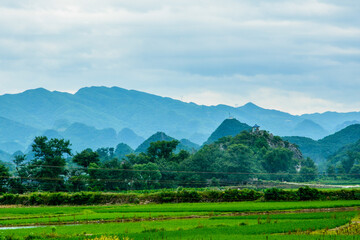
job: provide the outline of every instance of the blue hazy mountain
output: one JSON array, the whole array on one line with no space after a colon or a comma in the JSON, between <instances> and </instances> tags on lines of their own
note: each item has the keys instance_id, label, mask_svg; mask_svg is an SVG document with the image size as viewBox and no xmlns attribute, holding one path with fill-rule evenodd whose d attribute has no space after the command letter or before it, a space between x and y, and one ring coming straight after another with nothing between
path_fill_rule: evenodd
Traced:
<instances>
[{"instance_id":1,"label":"blue hazy mountain","mask_svg":"<svg viewBox=\"0 0 360 240\"><path fill-rule=\"evenodd\" d=\"M122 143L126 143L128 145L133 149L137 148L145 139L142 137L138 135L132 130L128 128L123 128L118 134L117 136L118 142Z\"/></svg>"},{"instance_id":2,"label":"blue hazy mountain","mask_svg":"<svg viewBox=\"0 0 360 240\"><path fill-rule=\"evenodd\" d=\"M318 124L311 120L307 119L306 119L296 125L291 131L291 135L294 136L304 136L304 133L306 133L306 136L313 139L318 139L326 136L330 133L324 129Z\"/></svg>"},{"instance_id":3,"label":"blue hazy mountain","mask_svg":"<svg viewBox=\"0 0 360 240\"><path fill-rule=\"evenodd\" d=\"M4 151L0 150L0 163L3 162L9 162L13 159L12 158L11 154L8 153Z\"/></svg>"},{"instance_id":4,"label":"blue hazy mountain","mask_svg":"<svg viewBox=\"0 0 360 240\"><path fill-rule=\"evenodd\" d=\"M14 120L11 120L0 116L0 149L7 152L12 153L18 150L23 151L26 147L28 143L32 141L34 136L40 133L41 131L37 129L27 125L18 122Z\"/></svg>"},{"instance_id":5,"label":"blue hazy mountain","mask_svg":"<svg viewBox=\"0 0 360 240\"><path fill-rule=\"evenodd\" d=\"M30 90L17 94L6 94L0 96L0 117L11 122L0 124L0 143L11 142L19 143L26 148L31 142L34 136L49 129L58 131L60 135L74 123L78 123L97 129L111 129L105 135L110 134L112 139L114 131L118 132L127 127L141 137L145 138L156 132L165 132L177 139L187 139L201 145L229 114L243 123L250 125L259 124L264 129L281 136L297 135L317 139L323 138L325 133L333 133L336 127L348 121L360 121L360 112L344 113L329 112L321 114L309 114L298 116L275 110L264 109L252 103L237 108L225 105L209 106L197 105L133 90L128 90L116 87L109 88L105 87L90 87L81 89L74 94L59 92L52 92L42 88ZM72 127L73 131L86 136L83 125L74 125L80 127L79 131ZM8 126L12 126L23 130L8 131ZM133 147L139 142L127 143ZM313 124L306 124L305 120L311 120Z\"/></svg>"}]
</instances>

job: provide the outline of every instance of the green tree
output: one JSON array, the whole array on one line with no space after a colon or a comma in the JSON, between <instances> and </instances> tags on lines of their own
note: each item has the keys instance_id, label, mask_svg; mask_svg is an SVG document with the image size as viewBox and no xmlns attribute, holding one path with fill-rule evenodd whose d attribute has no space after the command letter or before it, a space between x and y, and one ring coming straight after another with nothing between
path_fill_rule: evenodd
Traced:
<instances>
[{"instance_id":1,"label":"green tree","mask_svg":"<svg viewBox=\"0 0 360 240\"><path fill-rule=\"evenodd\" d=\"M347 178L345 169L344 168L342 164L340 163L339 162L336 166L336 171L337 175L341 177L343 179Z\"/></svg>"},{"instance_id":2,"label":"green tree","mask_svg":"<svg viewBox=\"0 0 360 240\"><path fill-rule=\"evenodd\" d=\"M16 193L23 193L29 190L28 182L27 178L30 174L29 169L26 163L26 155L22 154L21 154L14 156L13 162L15 166L14 176L17 177L12 179L11 179L9 183L10 184L11 192Z\"/></svg>"},{"instance_id":3,"label":"green tree","mask_svg":"<svg viewBox=\"0 0 360 240\"><path fill-rule=\"evenodd\" d=\"M300 175L298 179L300 181L306 182L307 181L311 181L315 180L318 174L318 171L316 166L313 160L309 158L304 159L300 160L300 168L299 175Z\"/></svg>"},{"instance_id":4,"label":"green tree","mask_svg":"<svg viewBox=\"0 0 360 240\"><path fill-rule=\"evenodd\" d=\"M355 164L351 169L349 173L351 178L356 179L360 179L360 164Z\"/></svg>"},{"instance_id":5,"label":"green tree","mask_svg":"<svg viewBox=\"0 0 360 240\"><path fill-rule=\"evenodd\" d=\"M4 165L4 164L0 163L0 193L4 193L8 191L8 185L10 177L9 169Z\"/></svg>"},{"instance_id":6,"label":"green tree","mask_svg":"<svg viewBox=\"0 0 360 240\"><path fill-rule=\"evenodd\" d=\"M149 162L151 163L143 164L138 164L134 165L134 171L135 169L134 176L134 184L137 189L154 189L160 187L159 179L160 180L162 176L162 175L159 170L158 166L154 163Z\"/></svg>"},{"instance_id":7,"label":"green tree","mask_svg":"<svg viewBox=\"0 0 360 240\"><path fill-rule=\"evenodd\" d=\"M342 159L341 163L345 171L345 173L349 173L351 169L355 163L360 161L360 153L352 151L348 151L347 154L347 156L343 159Z\"/></svg>"},{"instance_id":8,"label":"green tree","mask_svg":"<svg viewBox=\"0 0 360 240\"><path fill-rule=\"evenodd\" d=\"M73 158L72 160L79 165L87 169L91 163L99 164L100 160L98 152L93 152L92 149L86 149L81 152L76 154Z\"/></svg>"},{"instance_id":9,"label":"green tree","mask_svg":"<svg viewBox=\"0 0 360 240\"><path fill-rule=\"evenodd\" d=\"M44 136L40 136L35 138L32 146L32 150L35 156L31 161L29 166L31 171L30 173L35 182L38 183L38 188L42 190L49 191L60 191L65 189L64 180L66 173L65 164L66 166L65 155L71 156L70 142L63 139L56 139L56 138L48 140L48 138Z\"/></svg>"},{"instance_id":10,"label":"green tree","mask_svg":"<svg viewBox=\"0 0 360 240\"><path fill-rule=\"evenodd\" d=\"M295 166L294 162L292 158L293 154L294 153L289 150L284 148L278 148L268 151L264 158L263 166L267 172L272 173L282 172L286 172L290 170L295 168Z\"/></svg>"},{"instance_id":11,"label":"green tree","mask_svg":"<svg viewBox=\"0 0 360 240\"><path fill-rule=\"evenodd\" d=\"M317 170L316 168L312 168L304 166L303 168L302 166L299 172L299 181L306 182L315 180L318 174Z\"/></svg>"},{"instance_id":12,"label":"green tree","mask_svg":"<svg viewBox=\"0 0 360 240\"><path fill-rule=\"evenodd\" d=\"M252 151L246 146L242 144L234 144L229 146L226 153L223 158L219 158L217 164L219 165L219 169L223 172L230 173L235 173L233 174L227 174L222 178L226 178L231 181L232 185L234 180L236 184L237 181L245 181L249 180L252 175L253 169L253 164L254 160Z\"/></svg>"},{"instance_id":13,"label":"green tree","mask_svg":"<svg viewBox=\"0 0 360 240\"><path fill-rule=\"evenodd\" d=\"M151 142L150 145L147 150L147 154L150 158L153 163L156 159L161 159L161 158L170 160L170 159L172 156L173 152L176 148L179 143L179 141L177 140L174 140L170 141L161 141Z\"/></svg>"},{"instance_id":14,"label":"green tree","mask_svg":"<svg viewBox=\"0 0 360 240\"><path fill-rule=\"evenodd\" d=\"M327 174L330 178L334 178L335 180L336 176L336 170L334 166L332 165L328 165L327 170Z\"/></svg>"}]
</instances>

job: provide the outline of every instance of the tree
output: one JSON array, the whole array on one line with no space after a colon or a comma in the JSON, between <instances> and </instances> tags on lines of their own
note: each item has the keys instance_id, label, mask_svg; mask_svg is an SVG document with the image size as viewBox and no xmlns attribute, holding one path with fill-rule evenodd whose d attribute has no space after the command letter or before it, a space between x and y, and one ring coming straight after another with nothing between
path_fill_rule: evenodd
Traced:
<instances>
[{"instance_id":1,"label":"tree","mask_svg":"<svg viewBox=\"0 0 360 240\"><path fill-rule=\"evenodd\" d=\"M299 174L299 181L305 182L312 181L316 179L318 173L316 168L312 168L308 167L304 166L306 167L301 167Z\"/></svg>"},{"instance_id":2,"label":"tree","mask_svg":"<svg viewBox=\"0 0 360 240\"><path fill-rule=\"evenodd\" d=\"M0 163L0 193L3 193L7 192L8 188L8 185L10 177L9 170L4 164Z\"/></svg>"},{"instance_id":3,"label":"tree","mask_svg":"<svg viewBox=\"0 0 360 240\"><path fill-rule=\"evenodd\" d=\"M56 139L56 138L48 140L47 136L38 136L40 137L35 137L34 142L32 145L32 150L35 156L31 161L30 165L29 165L31 177L34 181L38 183L38 188L42 190L49 191L59 191L64 190L65 186L64 183L64 179L66 172L65 166L66 162L64 156L67 155L71 156L70 142L63 139Z\"/></svg>"},{"instance_id":4,"label":"tree","mask_svg":"<svg viewBox=\"0 0 360 240\"><path fill-rule=\"evenodd\" d=\"M173 153L179 143L179 141L177 140L173 140L171 141L161 141L151 142L150 145L147 150L147 154L153 162L157 159L159 159L161 158L169 160Z\"/></svg>"},{"instance_id":5,"label":"tree","mask_svg":"<svg viewBox=\"0 0 360 240\"><path fill-rule=\"evenodd\" d=\"M327 175L330 177L335 179L336 177L336 171L335 166L331 165L330 164L327 168Z\"/></svg>"},{"instance_id":6,"label":"tree","mask_svg":"<svg viewBox=\"0 0 360 240\"><path fill-rule=\"evenodd\" d=\"M159 170L158 166L156 164L149 162L151 163L145 164L138 164L134 165L134 170L136 170L134 178L134 183L136 188L141 189L152 189L157 188L160 186L159 181L161 179L162 175Z\"/></svg>"},{"instance_id":7,"label":"tree","mask_svg":"<svg viewBox=\"0 0 360 240\"><path fill-rule=\"evenodd\" d=\"M73 162L74 162L83 167L86 169L88 168L91 163L99 164L100 160L98 152L93 152L92 149L86 149L81 152L76 154L73 158Z\"/></svg>"},{"instance_id":8,"label":"tree","mask_svg":"<svg viewBox=\"0 0 360 240\"><path fill-rule=\"evenodd\" d=\"M114 156L114 148L100 148L95 151L99 154L99 156L100 160L103 161L109 160L113 158Z\"/></svg>"},{"instance_id":9,"label":"tree","mask_svg":"<svg viewBox=\"0 0 360 240\"><path fill-rule=\"evenodd\" d=\"M229 146L227 150L227 154L223 158L219 159L218 166L219 164L221 172L230 173L228 172L234 173L238 174L227 174L223 177L233 181L246 181L250 178L253 171L253 164L252 153L250 149L246 146L242 144L234 144ZM233 182L229 183L233 185Z\"/></svg>"},{"instance_id":10,"label":"tree","mask_svg":"<svg viewBox=\"0 0 360 240\"><path fill-rule=\"evenodd\" d=\"M292 159L293 154L294 153L289 150L284 148L279 148L269 151L264 157L264 159L263 166L267 172L271 173L282 172L286 172L291 168L295 168L294 163Z\"/></svg>"},{"instance_id":11,"label":"tree","mask_svg":"<svg viewBox=\"0 0 360 240\"><path fill-rule=\"evenodd\" d=\"M359 164L355 164L351 169L349 173L350 173L350 177L354 179L360 179L360 166Z\"/></svg>"},{"instance_id":12,"label":"tree","mask_svg":"<svg viewBox=\"0 0 360 240\"><path fill-rule=\"evenodd\" d=\"M307 159L302 159L300 162L299 181L305 181L303 182L315 180L317 176L318 172L317 168L313 160L309 158L305 158Z\"/></svg>"},{"instance_id":13,"label":"tree","mask_svg":"<svg viewBox=\"0 0 360 240\"><path fill-rule=\"evenodd\" d=\"M342 159L341 163L345 171L345 173L349 173L351 169L355 163L360 161L360 153L352 151L348 151L347 154L347 156L343 159Z\"/></svg>"},{"instance_id":14,"label":"tree","mask_svg":"<svg viewBox=\"0 0 360 240\"><path fill-rule=\"evenodd\" d=\"M338 163L336 166L336 171L337 175L344 179L344 178L348 177L346 175L346 172L342 164Z\"/></svg>"},{"instance_id":15,"label":"tree","mask_svg":"<svg viewBox=\"0 0 360 240\"><path fill-rule=\"evenodd\" d=\"M15 155L15 157L13 160L13 162L15 166L15 172L14 174L16 178L10 180L9 185L10 183L11 192L16 193L23 193L29 190L27 182L29 181L26 179L29 175L29 169L26 163L26 155L22 154L17 154L19 155Z\"/></svg>"}]
</instances>

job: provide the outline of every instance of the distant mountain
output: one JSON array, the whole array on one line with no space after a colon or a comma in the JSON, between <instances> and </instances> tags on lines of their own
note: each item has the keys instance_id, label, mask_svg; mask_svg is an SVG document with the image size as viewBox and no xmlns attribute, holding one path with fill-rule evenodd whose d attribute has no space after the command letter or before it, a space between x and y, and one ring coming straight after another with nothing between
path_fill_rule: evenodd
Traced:
<instances>
[{"instance_id":1,"label":"distant mountain","mask_svg":"<svg viewBox=\"0 0 360 240\"><path fill-rule=\"evenodd\" d=\"M225 105L205 106L180 101L133 90L128 90L116 87L109 88L105 87L90 87L81 89L74 94L59 92L51 92L42 88L27 91L17 94L6 94L0 96L0 143L14 142L26 147L31 143L34 137L49 129L58 131L61 135L75 123L83 124L89 127L97 129L112 129L110 135L123 129L128 128L144 137L158 131L165 132L178 139L188 139L201 145L218 125L230 114L241 122L250 125L259 124L261 128L281 136L289 136L297 133L302 136L318 139L324 136L322 129L332 134L335 128L345 122L360 121L360 112L344 113L329 112L321 114L308 114L297 116L275 110L264 109L252 103L237 108ZM140 138L130 138L135 141L126 143L133 147L140 143ZM113 144L117 144L117 141L107 141L103 143L97 143L93 146ZM129 139L126 132L116 136L122 139ZM78 125L83 133L84 127Z\"/></svg>"},{"instance_id":2,"label":"distant mountain","mask_svg":"<svg viewBox=\"0 0 360 240\"><path fill-rule=\"evenodd\" d=\"M22 145L24 145L30 141L32 141L34 136L40 132L39 130L24 124L20 123L16 121L12 120L2 117L0 117L0 144L2 143L11 142L16 143Z\"/></svg>"},{"instance_id":3,"label":"distant mountain","mask_svg":"<svg viewBox=\"0 0 360 240\"><path fill-rule=\"evenodd\" d=\"M250 130L251 128L250 126L246 124L241 122L234 118L228 118L223 121L217 129L213 132L205 143L205 144L209 144L214 142L219 139L226 136L235 136L241 132L246 130Z\"/></svg>"},{"instance_id":4,"label":"distant mountain","mask_svg":"<svg viewBox=\"0 0 360 240\"><path fill-rule=\"evenodd\" d=\"M1 150L0 151L0 162L10 162L12 158L11 154L8 153Z\"/></svg>"},{"instance_id":5,"label":"distant mountain","mask_svg":"<svg viewBox=\"0 0 360 240\"><path fill-rule=\"evenodd\" d=\"M72 143L73 147L72 147L74 151L80 151L84 149L89 148L96 149L102 147L111 147L116 146L117 142L118 142L117 138L117 134L115 130L111 128L103 129L98 129L86 125L81 123L75 123L70 126L63 132L60 133L64 138L68 140Z\"/></svg>"},{"instance_id":6,"label":"distant mountain","mask_svg":"<svg viewBox=\"0 0 360 240\"><path fill-rule=\"evenodd\" d=\"M327 136L329 133L325 130L318 124L314 122L311 120L306 119L296 125L291 131L291 135L294 136L307 136L311 138L316 140L323 137Z\"/></svg>"},{"instance_id":7,"label":"distant mountain","mask_svg":"<svg viewBox=\"0 0 360 240\"><path fill-rule=\"evenodd\" d=\"M305 157L310 157L319 164L324 163L327 158L346 145L354 143L360 140L360 124L355 124L349 126L342 130L326 137L317 141L315 141L309 138L299 137L282 137L286 140L299 146L300 149Z\"/></svg>"},{"instance_id":8,"label":"distant mountain","mask_svg":"<svg viewBox=\"0 0 360 240\"><path fill-rule=\"evenodd\" d=\"M336 133L337 132L351 125L358 124L360 124L360 121L352 120L354 121L346 121L341 124L337 125L335 129Z\"/></svg>"},{"instance_id":9,"label":"distant mountain","mask_svg":"<svg viewBox=\"0 0 360 240\"><path fill-rule=\"evenodd\" d=\"M23 151L25 150L25 146L22 145L16 142L4 142L0 143L0 150L2 150L9 153L13 153L17 151Z\"/></svg>"},{"instance_id":10,"label":"distant mountain","mask_svg":"<svg viewBox=\"0 0 360 240\"><path fill-rule=\"evenodd\" d=\"M191 153L196 151L201 148L200 147L198 144L194 143L187 139L182 139L181 138L180 143L182 147L182 149L189 151Z\"/></svg>"},{"instance_id":11,"label":"distant mountain","mask_svg":"<svg viewBox=\"0 0 360 240\"><path fill-rule=\"evenodd\" d=\"M126 144L135 149L136 148L145 140L144 138L138 135L132 130L128 128L123 128L118 134L118 142L126 143Z\"/></svg>"},{"instance_id":12,"label":"distant mountain","mask_svg":"<svg viewBox=\"0 0 360 240\"><path fill-rule=\"evenodd\" d=\"M55 130L50 129L45 131L40 135L45 136L49 139L56 138L61 139L65 137L59 133L59 132Z\"/></svg>"},{"instance_id":13,"label":"distant mountain","mask_svg":"<svg viewBox=\"0 0 360 240\"><path fill-rule=\"evenodd\" d=\"M147 139L141 144L140 143L139 147L134 151L138 153L143 152L145 153L150 145L151 142L164 141L169 141L176 140L176 139L169 136L162 132L158 132L154 134ZM178 145L176 149L176 151L184 150L192 152L192 151L196 150L195 147L197 148L199 146L186 139L182 139Z\"/></svg>"},{"instance_id":14,"label":"distant mountain","mask_svg":"<svg viewBox=\"0 0 360 240\"><path fill-rule=\"evenodd\" d=\"M346 122L356 121L360 121L360 112L350 112L346 113L330 112L326 112L324 113L305 114L301 115L302 118L311 120L323 127L323 128L331 133L333 133L342 129L343 128L337 129L337 126Z\"/></svg>"}]
</instances>

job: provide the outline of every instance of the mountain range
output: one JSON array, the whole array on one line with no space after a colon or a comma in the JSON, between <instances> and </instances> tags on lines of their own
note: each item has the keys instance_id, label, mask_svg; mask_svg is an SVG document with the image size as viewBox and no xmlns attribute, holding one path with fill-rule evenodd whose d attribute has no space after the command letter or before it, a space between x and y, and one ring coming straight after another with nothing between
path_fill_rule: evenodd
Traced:
<instances>
[{"instance_id":1,"label":"mountain range","mask_svg":"<svg viewBox=\"0 0 360 240\"><path fill-rule=\"evenodd\" d=\"M332 112L298 115L292 115L288 113L275 110L265 109L250 103L240 107L233 107L225 105L210 106L198 105L134 90L128 90L116 87L90 87L81 89L74 94L47 90L42 88L30 90L17 94L6 94L0 96L0 150L10 153L19 150L26 150L36 135L45 135L51 137L62 137L70 139L74 149L80 150L86 147L104 147L115 146L122 141L135 149L147 138L157 132L163 132L177 139L185 139L200 145L204 143L212 133L229 114L249 127L258 124L261 128L280 136L300 136L318 140L338 130L354 123L360 122L360 112L340 113Z\"/></svg>"}]
</instances>

